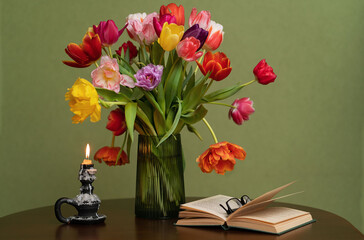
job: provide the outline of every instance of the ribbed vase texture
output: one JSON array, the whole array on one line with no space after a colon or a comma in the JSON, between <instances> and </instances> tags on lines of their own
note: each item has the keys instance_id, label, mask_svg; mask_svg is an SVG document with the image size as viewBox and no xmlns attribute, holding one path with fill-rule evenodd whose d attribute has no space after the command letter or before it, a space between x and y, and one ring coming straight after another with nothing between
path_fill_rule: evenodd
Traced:
<instances>
[{"instance_id":1,"label":"ribbed vase texture","mask_svg":"<svg viewBox=\"0 0 364 240\"><path fill-rule=\"evenodd\" d=\"M158 137L139 135L138 142L137 173L136 189L135 208L135 214L139 217L162 219L177 217L180 204L185 202L184 180L183 173L183 155L180 134L171 136L160 145L156 147L159 141Z\"/></svg>"}]
</instances>

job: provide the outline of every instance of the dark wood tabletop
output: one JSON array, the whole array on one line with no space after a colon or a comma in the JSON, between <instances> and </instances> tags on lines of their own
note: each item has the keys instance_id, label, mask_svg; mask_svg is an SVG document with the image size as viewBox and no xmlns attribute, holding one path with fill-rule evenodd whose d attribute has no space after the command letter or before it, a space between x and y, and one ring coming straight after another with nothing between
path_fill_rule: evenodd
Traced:
<instances>
[{"instance_id":1,"label":"dark wood tabletop","mask_svg":"<svg viewBox=\"0 0 364 240\"><path fill-rule=\"evenodd\" d=\"M282 203L274 203L271 205L280 206L285 206L310 212L317 222L305 226L279 236L244 230L232 229L226 231L219 227L177 227L172 224L176 222L176 219L162 220L153 220L134 217L134 199L118 199L116 200L106 200L102 201L99 213L107 215L107 218L104 224L96 225L69 225L59 223L55 217L53 206L44 207L21 212L10 215L0 218L0 240L50 240L54 239L59 240L71 240L75 239L80 240L115 240L119 239L128 240L164 239L169 240L173 239L200 240L206 239L215 240L222 240L247 239L256 240L265 239L286 240L290 239L299 240L303 239L308 240L342 239L349 240L364 239L364 236L352 225L344 219L332 213L318 209L304 206ZM65 206L61 208L64 216L76 215L76 211L70 206ZM187 201L194 200L198 198L187 198Z\"/></svg>"}]
</instances>

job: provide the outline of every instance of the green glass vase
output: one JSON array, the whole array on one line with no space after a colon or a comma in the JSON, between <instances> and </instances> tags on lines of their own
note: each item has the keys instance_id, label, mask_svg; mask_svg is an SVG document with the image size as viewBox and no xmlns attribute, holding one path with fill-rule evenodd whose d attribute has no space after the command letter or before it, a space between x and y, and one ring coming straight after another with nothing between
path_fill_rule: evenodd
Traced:
<instances>
[{"instance_id":1,"label":"green glass vase","mask_svg":"<svg viewBox=\"0 0 364 240\"><path fill-rule=\"evenodd\" d=\"M137 173L135 207L135 214L139 217L159 219L163 219L174 218L178 216L179 208L180 204L185 202L184 180L183 171L184 164L180 134L170 136L170 137L157 147L159 141L158 137L139 135L138 140Z\"/></svg>"}]
</instances>

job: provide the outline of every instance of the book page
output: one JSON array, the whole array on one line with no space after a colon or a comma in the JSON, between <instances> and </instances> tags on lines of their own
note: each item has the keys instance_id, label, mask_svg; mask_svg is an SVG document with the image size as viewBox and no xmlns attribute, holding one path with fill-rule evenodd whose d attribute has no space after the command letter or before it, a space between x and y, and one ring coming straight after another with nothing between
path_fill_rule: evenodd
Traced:
<instances>
[{"instance_id":1,"label":"book page","mask_svg":"<svg viewBox=\"0 0 364 240\"><path fill-rule=\"evenodd\" d=\"M228 216L227 212L218 204L223 204L221 205L225 206L226 201L230 199L231 197L223 195L217 195L211 197L191 202L187 203L181 205L181 209L192 210L196 211L196 210L204 212L210 213L217 216L225 221Z\"/></svg>"},{"instance_id":2,"label":"book page","mask_svg":"<svg viewBox=\"0 0 364 240\"><path fill-rule=\"evenodd\" d=\"M270 207L263 210L245 215L243 216L236 217L234 220L252 219L253 220L264 222L272 224L276 224L295 218L309 213L304 211L283 207Z\"/></svg>"},{"instance_id":3,"label":"book page","mask_svg":"<svg viewBox=\"0 0 364 240\"><path fill-rule=\"evenodd\" d=\"M244 214L247 212L251 212L256 211L262 209L263 209L271 202L275 200L272 200L273 197L282 190L287 187L294 183L295 182L292 182L287 184L270 191L258 197L237 210L234 213L230 214L229 219L242 214L241 212L245 212Z\"/></svg>"}]
</instances>

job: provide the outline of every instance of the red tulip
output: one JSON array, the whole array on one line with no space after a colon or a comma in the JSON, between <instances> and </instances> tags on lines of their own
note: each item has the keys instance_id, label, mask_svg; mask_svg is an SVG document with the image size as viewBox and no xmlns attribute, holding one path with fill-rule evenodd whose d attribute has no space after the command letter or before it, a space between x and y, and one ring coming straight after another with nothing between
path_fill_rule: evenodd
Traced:
<instances>
[{"instance_id":1,"label":"red tulip","mask_svg":"<svg viewBox=\"0 0 364 240\"><path fill-rule=\"evenodd\" d=\"M127 51L128 48L129 50L129 60L132 61L132 59L136 57L138 53L138 51L136 47L131 41L126 41L128 42L124 42L121 47L120 46L118 50L116 50L116 52L120 57L121 55L121 51L124 50L124 57Z\"/></svg>"},{"instance_id":2,"label":"red tulip","mask_svg":"<svg viewBox=\"0 0 364 240\"><path fill-rule=\"evenodd\" d=\"M126 131L127 128L125 119L125 115L123 111L119 108L115 109L116 110L111 111L108 117L108 122L106 128L111 131L113 132L114 136L118 136L122 134Z\"/></svg>"},{"instance_id":3,"label":"red tulip","mask_svg":"<svg viewBox=\"0 0 364 240\"><path fill-rule=\"evenodd\" d=\"M117 157L121 149L120 147L110 147L106 146L104 147L103 147L96 152L94 156L94 160L96 160L100 163L102 163L103 160L108 166L123 165L130 162L129 161L127 154L123 150L118 159L117 158Z\"/></svg>"},{"instance_id":4,"label":"red tulip","mask_svg":"<svg viewBox=\"0 0 364 240\"><path fill-rule=\"evenodd\" d=\"M232 68L230 66L230 61L227 57L223 52L217 52L213 54L212 52L207 52L204 57L204 59L202 65L197 61L196 62L201 71L203 75L205 75L210 72L211 72L209 78L218 81L225 79L231 72Z\"/></svg>"},{"instance_id":5,"label":"red tulip","mask_svg":"<svg viewBox=\"0 0 364 240\"><path fill-rule=\"evenodd\" d=\"M94 25L93 24L93 29L94 33L98 34L100 38L101 42L103 46L110 46L114 44L119 38L121 34L122 34L126 27L126 24L119 32L118 28L113 20L109 20L107 21L101 21L98 26Z\"/></svg>"},{"instance_id":6,"label":"red tulip","mask_svg":"<svg viewBox=\"0 0 364 240\"><path fill-rule=\"evenodd\" d=\"M160 8L160 16L162 16L166 14L169 14L175 17L176 19L176 24L184 26L185 20L184 12L184 8L182 5L178 6L174 3L171 3L166 6L162 5Z\"/></svg>"},{"instance_id":7,"label":"red tulip","mask_svg":"<svg viewBox=\"0 0 364 240\"><path fill-rule=\"evenodd\" d=\"M266 63L265 59L263 59L257 64L253 71L257 81L261 84L266 85L272 82L274 82L277 76L276 75L273 71L273 68Z\"/></svg>"},{"instance_id":8,"label":"red tulip","mask_svg":"<svg viewBox=\"0 0 364 240\"><path fill-rule=\"evenodd\" d=\"M240 99L236 99L233 103L232 105L237 108L231 108L229 111L229 119L231 119L232 118L235 123L239 125L240 125L245 121L249 120L249 115L255 112L255 110L253 107L253 102L248 98L242 98Z\"/></svg>"},{"instance_id":9,"label":"red tulip","mask_svg":"<svg viewBox=\"0 0 364 240\"><path fill-rule=\"evenodd\" d=\"M210 147L196 159L196 162L199 163L198 165L204 173L210 173L213 169L217 173L223 175L227 171L232 171L236 162L234 158L244 160L246 156L245 150L241 147L237 145L225 141L214 144L210 145Z\"/></svg>"},{"instance_id":10,"label":"red tulip","mask_svg":"<svg viewBox=\"0 0 364 240\"><path fill-rule=\"evenodd\" d=\"M68 44L66 50L65 48L65 52L75 61L61 61L65 64L72 67L80 68L84 68L89 66L100 58L102 54L101 49L101 41L98 34L96 34L92 32L87 32L84 37L81 44L79 45L72 43Z\"/></svg>"}]
</instances>

